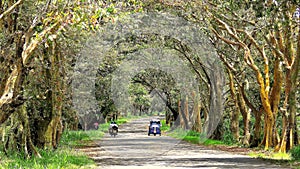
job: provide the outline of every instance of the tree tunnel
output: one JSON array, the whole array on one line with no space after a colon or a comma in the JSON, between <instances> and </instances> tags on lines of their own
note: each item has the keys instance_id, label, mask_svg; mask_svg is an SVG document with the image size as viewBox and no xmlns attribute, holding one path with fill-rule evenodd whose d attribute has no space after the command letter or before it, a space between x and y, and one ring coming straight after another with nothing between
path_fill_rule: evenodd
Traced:
<instances>
[{"instance_id":1,"label":"tree tunnel","mask_svg":"<svg viewBox=\"0 0 300 169\"><path fill-rule=\"evenodd\" d=\"M99 102L96 98L105 93L107 100L114 105L114 111L122 111L125 106L131 106L128 101L128 86L133 80L135 76L150 69L157 70L169 74L175 82L180 96L177 107L177 111L184 111L179 109L185 105L191 98L201 101L202 106L207 112L207 117L203 127L203 131L207 136L211 135L217 126L222 115L223 107L223 87L225 82L223 70L221 63L209 40L201 30L201 26L190 23L182 18L162 13L146 13L142 14L135 14L121 19L115 23L108 25L94 36L90 38L85 47L81 52L77 59L74 73L72 86L73 90L73 102L74 108L77 112L81 123L85 123L90 119L95 119L98 112L103 114L99 108ZM105 86L109 86L110 90L103 91ZM99 83L95 85L98 80L106 82L104 83ZM191 111L187 108L187 112Z\"/></svg>"}]
</instances>

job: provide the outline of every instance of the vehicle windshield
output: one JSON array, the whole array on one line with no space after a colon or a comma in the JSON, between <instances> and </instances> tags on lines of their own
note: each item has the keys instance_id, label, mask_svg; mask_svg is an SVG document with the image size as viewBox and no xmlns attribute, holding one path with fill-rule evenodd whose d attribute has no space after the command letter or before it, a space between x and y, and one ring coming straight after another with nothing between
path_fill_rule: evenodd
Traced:
<instances>
[{"instance_id":1,"label":"vehicle windshield","mask_svg":"<svg viewBox=\"0 0 300 169\"><path fill-rule=\"evenodd\" d=\"M153 125L160 125L160 121L151 121L150 124Z\"/></svg>"}]
</instances>

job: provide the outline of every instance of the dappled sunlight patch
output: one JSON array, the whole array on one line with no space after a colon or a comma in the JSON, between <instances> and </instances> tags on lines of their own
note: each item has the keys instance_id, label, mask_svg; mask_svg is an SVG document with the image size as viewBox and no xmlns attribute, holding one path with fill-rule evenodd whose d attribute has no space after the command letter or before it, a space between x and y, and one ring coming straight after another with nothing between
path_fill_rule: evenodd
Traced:
<instances>
[{"instance_id":1,"label":"dappled sunlight patch","mask_svg":"<svg viewBox=\"0 0 300 169\"><path fill-rule=\"evenodd\" d=\"M272 156L272 159L285 160L291 160L291 155L288 153L276 153L272 154L271 158Z\"/></svg>"},{"instance_id":2,"label":"dappled sunlight patch","mask_svg":"<svg viewBox=\"0 0 300 169\"><path fill-rule=\"evenodd\" d=\"M290 154L288 153L283 153L267 152L251 152L248 154L252 157L265 159L280 160L290 160L292 159Z\"/></svg>"}]
</instances>

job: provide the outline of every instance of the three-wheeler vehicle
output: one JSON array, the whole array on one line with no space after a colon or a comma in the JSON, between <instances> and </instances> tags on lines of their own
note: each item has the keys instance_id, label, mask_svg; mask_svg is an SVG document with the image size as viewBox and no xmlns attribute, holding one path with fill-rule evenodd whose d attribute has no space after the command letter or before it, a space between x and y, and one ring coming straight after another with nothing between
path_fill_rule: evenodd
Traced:
<instances>
[{"instance_id":1,"label":"three-wheeler vehicle","mask_svg":"<svg viewBox=\"0 0 300 169\"><path fill-rule=\"evenodd\" d=\"M150 120L150 122L148 131L148 135L149 137L152 133L155 137L157 134L161 136L161 131L160 127L161 129L161 124L159 119L154 119Z\"/></svg>"}]
</instances>

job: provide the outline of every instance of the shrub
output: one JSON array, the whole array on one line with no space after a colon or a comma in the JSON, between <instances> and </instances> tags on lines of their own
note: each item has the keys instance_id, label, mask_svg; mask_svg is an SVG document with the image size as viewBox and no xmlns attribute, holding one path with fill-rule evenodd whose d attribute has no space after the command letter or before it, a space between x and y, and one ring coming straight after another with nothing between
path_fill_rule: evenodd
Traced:
<instances>
[{"instance_id":1,"label":"shrub","mask_svg":"<svg viewBox=\"0 0 300 169\"><path fill-rule=\"evenodd\" d=\"M166 124L166 120L161 120L162 127L161 128L162 131L169 131L170 130L170 126Z\"/></svg>"},{"instance_id":2,"label":"shrub","mask_svg":"<svg viewBox=\"0 0 300 169\"><path fill-rule=\"evenodd\" d=\"M236 141L234 139L232 134L228 132L225 132L222 139L222 142L226 144L227 145L232 145L236 143Z\"/></svg>"},{"instance_id":3,"label":"shrub","mask_svg":"<svg viewBox=\"0 0 300 169\"><path fill-rule=\"evenodd\" d=\"M297 146L290 150L290 153L293 159L300 161L300 145Z\"/></svg>"}]
</instances>

